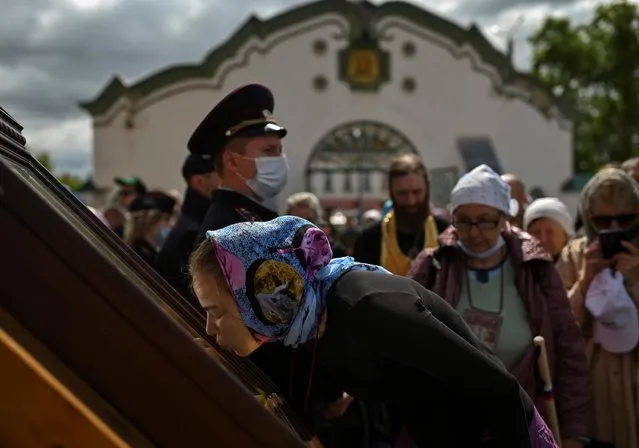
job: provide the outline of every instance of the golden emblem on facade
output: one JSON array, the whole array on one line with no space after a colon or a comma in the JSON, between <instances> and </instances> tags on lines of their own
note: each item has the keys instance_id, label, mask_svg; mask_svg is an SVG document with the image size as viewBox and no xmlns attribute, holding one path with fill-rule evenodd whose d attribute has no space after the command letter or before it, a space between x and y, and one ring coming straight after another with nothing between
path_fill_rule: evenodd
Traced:
<instances>
[{"instance_id":1,"label":"golden emblem on facade","mask_svg":"<svg viewBox=\"0 0 639 448\"><path fill-rule=\"evenodd\" d=\"M350 86L351 90L373 92L378 91L381 86L390 80L390 57L389 52L380 48L376 38L371 32L365 30L361 35L351 41L349 46L338 53L339 75L339 79L345 82Z\"/></svg>"},{"instance_id":2,"label":"golden emblem on facade","mask_svg":"<svg viewBox=\"0 0 639 448\"><path fill-rule=\"evenodd\" d=\"M353 84L366 85L375 84L379 79L381 72L381 65L379 53L373 49L354 49L349 53L347 64L347 74L349 79Z\"/></svg>"}]
</instances>

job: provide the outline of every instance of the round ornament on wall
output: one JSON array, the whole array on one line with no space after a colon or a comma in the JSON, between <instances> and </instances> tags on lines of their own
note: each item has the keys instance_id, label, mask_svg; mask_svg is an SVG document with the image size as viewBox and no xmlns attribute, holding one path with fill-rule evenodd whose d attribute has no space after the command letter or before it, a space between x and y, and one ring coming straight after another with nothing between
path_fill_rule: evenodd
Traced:
<instances>
[{"instance_id":1,"label":"round ornament on wall","mask_svg":"<svg viewBox=\"0 0 639 448\"><path fill-rule=\"evenodd\" d=\"M313 52L318 55L322 55L326 53L327 47L327 45L325 41L321 39L318 39L313 42Z\"/></svg>"},{"instance_id":2,"label":"round ornament on wall","mask_svg":"<svg viewBox=\"0 0 639 448\"><path fill-rule=\"evenodd\" d=\"M409 58L414 56L416 53L416 47L414 43L409 41L406 41L402 46L402 53L404 56Z\"/></svg>"},{"instance_id":3,"label":"round ornament on wall","mask_svg":"<svg viewBox=\"0 0 639 448\"><path fill-rule=\"evenodd\" d=\"M315 90L320 92L326 90L326 89L328 85L328 81L326 77L322 75L317 75L313 80L313 85L315 89Z\"/></svg>"},{"instance_id":4,"label":"round ornament on wall","mask_svg":"<svg viewBox=\"0 0 639 448\"><path fill-rule=\"evenodd\" d=\"M414 78L410 77L405 77L402 82L402 89L407 93L411 93L415 91L417 86L416 87L416 82Z\"/></svg>"}]
</instances>

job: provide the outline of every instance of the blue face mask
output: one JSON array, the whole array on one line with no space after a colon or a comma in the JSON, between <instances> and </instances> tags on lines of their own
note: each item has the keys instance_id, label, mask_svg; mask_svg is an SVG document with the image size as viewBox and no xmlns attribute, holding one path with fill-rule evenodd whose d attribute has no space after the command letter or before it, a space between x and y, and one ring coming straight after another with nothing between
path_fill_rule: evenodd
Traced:
<instances>
[{"instance_id":1,"label":"blue face mask","mask_svg":"<svg viewBox=\"0 0 639 448\"><path fill-rule=\"evenodd\" d=\"M478 259L486 259L497 253L505 244L505 241L501 235L500 235L496 243L493 247L482 252L475 252L465 247L461 241L458 241L457 246L467 255L473 258Z\"/></svg>"},{"instance_id":2,"label":"blue face mask","mask_svg":"<svg viewBox=\"0 0 639 448\"><path fill-rule=\"evenodd\" d=\"M156 237L156 246L159 251L163 246L168 238L170 234L172 229L170 225L166 225L159 231Z\"/></svg>"}]
</instances>

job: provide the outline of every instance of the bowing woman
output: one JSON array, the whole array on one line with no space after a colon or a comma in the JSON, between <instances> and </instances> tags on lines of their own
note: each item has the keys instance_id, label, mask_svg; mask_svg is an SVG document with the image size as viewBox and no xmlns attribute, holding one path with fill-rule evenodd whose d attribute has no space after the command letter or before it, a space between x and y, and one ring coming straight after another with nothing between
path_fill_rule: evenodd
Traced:
<instances>
[{"instance_id":1,"label":"bowing woman","mask_svg":"<svg viewBox=\"0 0 639 448\"><path fill-rule=\"evenodd\" d=\"M457 313L441 299L412 280L392 275L380 267L356 263L349 257L333 259L328 239L321 230L302 218L285 216L266 222L241 223L207 233L207 237L192 255L190 266L194 290L207 315L207 333L215 337L221 346L242 356L248 356L262 344L272 342L309 351L311 362L309 391L313 386L313 372L319 368L352 397L386 404L393 419L406 426L417 446L456 447L555 447L552 436L526 394L498 360L485 351Z\"/></svg>"}]
</instances>

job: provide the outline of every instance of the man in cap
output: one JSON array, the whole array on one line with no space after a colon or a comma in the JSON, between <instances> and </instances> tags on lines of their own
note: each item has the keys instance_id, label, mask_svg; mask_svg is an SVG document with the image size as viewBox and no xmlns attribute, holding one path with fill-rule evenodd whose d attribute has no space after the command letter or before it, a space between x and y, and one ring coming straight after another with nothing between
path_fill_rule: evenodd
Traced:
<instances>
[{"instance_id":1,"label":"man in cap","mask_svg":"<svg viewBox=\"0 0 639 448\"><path fill-rule=\"evenodd\" d=\"M202 240L206 231L219 229L235 223L247 221L267 221L278 217L276 213L264 204L276 197L286 185L288 173L288 162L283 154L281 139L287 135L287 130L273 119L274 99L270 90L262 85L252 84L240 88L225 97L204 119L190 138L187 149L193 154L207 154L215 157L216 169L220 179L220 186L213 195L208 212L200 229L198 241ZM282 390L290 390L294 397L304 397L306 393L306 381L292 380L290 374L293 350L280 344L265 344L248 357ZM296 412L303 413L303 398L291 403ZM316 396L308 408L317 408ZM339 446L354 446L347 442ZM361 433L361 424L357 429L357 434ZM334 433L331 437L341 437Z\"/></svg>"},{"instance_id":2,"label":"man in cap","mask_svg":"<svg viewBox=\"0 0 639 448\"><path fill-rule=\"evenodd\" d=\"M186 157L182 167L182 175L187 185L180 213L176 223L157 257L157 270L168 283L199 310L201 309L197 301L192 294L188 272L188 260L197 239L198 232L210 205L212 196L219 184L219 179L215 170L215 161L211 155L203 155L191 154Z\"/></svg>"},{"instance_id":3,"label":"man in cap","mask_svg":"<svg viewBox=\"0 0 639 448\"><path fill-rule=\"evenodd\" d=\"M195 130L188 143L188 149L193 154L206 154L215 158L215 166L220 179L220 187L214 194L207 214L204 219L198 240L202 239L206 231L219 229L238 222L247 221L261 221L274 219L278 215L262 203L276 197L286 185L288 174L288 163L283 153L281 139L287 135L286 129L278 124L273 117L274 99L270 89L258 84L250 84L234 91L220 101Z\"/></svg>"},{"instance_id":4,"label":"man in cap","mask_svg":"<svg viewBox=\"0 0 639 448\"><path fill-rule=\"evenodd\" d=\"M118 201L121 207L128 210L131 204L136 197L144 195L147 193L147 189L144 183L137 177L133 176L131 177L117 177L113 180L119 187L117 194Z\"/></svg>"}]
</instances>

